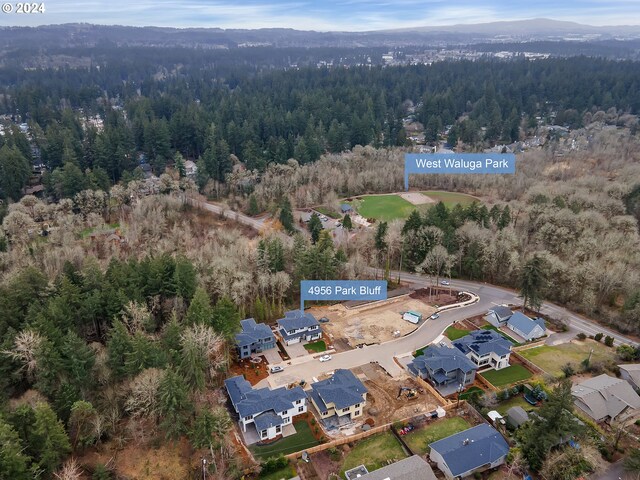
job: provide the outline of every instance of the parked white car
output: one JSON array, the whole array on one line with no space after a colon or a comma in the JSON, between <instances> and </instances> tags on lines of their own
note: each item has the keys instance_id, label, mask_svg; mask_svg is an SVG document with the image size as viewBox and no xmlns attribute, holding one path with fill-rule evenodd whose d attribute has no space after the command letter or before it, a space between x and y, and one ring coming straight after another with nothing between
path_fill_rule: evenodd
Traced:
<instances>
[{"instance_id":1,"label":"parked white car","mask_svg":"<svg viewBox=\"0 0 640 480\"><path fill-rule=\"evenodd\" d=\"M285 369L281 366L274 365L276 366L270 366L270 373L274 373L281 372Z\"/></svg>"},{"instance_id":2,"label":"parked white car","mask_svg":"<svg viewBox=\"0 0 640 480\"><path fill-rule=\"evenodd\" d=\"M430 316L430 319L434 320L440 317L439 313L435 313Z\"/></svg>"},{"instance_id":3,"label":"parked white car","mask_svg":"<svg viewBox=\"0 0 640 480\"><path fill-rule=\"evenodd\" d=\"M326 362L331 360L333 356L326 354L320 357L319 356L319 361L322 362Z\"/></svg>"},{"instance_id":4,"label":"parked white car","mask_svg":"<svg viewBox=\"0 0 640 480\"><path fill-rule=\"evenodd\" d=\"M439 283L441 283L441 285L445 286L449 286L450 284L451 283L447 280L443 280Z\"/></svg>"}]
</instances>

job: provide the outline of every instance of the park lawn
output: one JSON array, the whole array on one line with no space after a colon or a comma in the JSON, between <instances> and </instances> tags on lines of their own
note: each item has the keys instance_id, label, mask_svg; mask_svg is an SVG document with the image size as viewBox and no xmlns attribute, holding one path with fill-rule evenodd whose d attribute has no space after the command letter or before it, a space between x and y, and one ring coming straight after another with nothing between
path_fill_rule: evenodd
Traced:
<instances>
[{"instance_id":1,"label":"park lawn","mask_svg":"<svg viewBox=\"0 0 640 480\"><path fill-rule=\"evenodd\" d=\"M429 451L429 444L469 428L472 426L463 418L459 417L451 417L439 419L419 429L413 431L403 437L405 442L414 453L422 455Z\"/></svg>"},{"instance_id":2,"label":"park lawn","mask_svg":"<svg viewBox=\"0 0 640 480\"><path fill-rule=\"evenodd\" d=\"M289 464L285 467L281 469L271 473L258 476L259 480L288 480L296 476L297 472L293 466Z\"/></svg>"},{"instance_id":3,"label":"park lawn","mask_svg":"<svg viewBox=\"0 0 640 480\"><path fill-rule=\"evenodd\" d=\"M383 221L390 221L396 219L406 219L417 207L398 195L375 195L373 196L367 196L359 197L360 205L357 212L364 218L371 218Z\"/></svg>"},{"instance_id":4,"label":"park lawn","mask_svg":"<svg viewBox=\"0 0 640 480\"><path fill-rule=\"evenodd\" d=\"M522 356L533 363L546 372L557 377L563 377L562 367L568 363L572 364L574 368L579 366L582 361L589 357L590 352L593 347L593 353L591 357L591 363L598 362L605 362L615 360L615 350L600 343L593 340L587 340L583 341L573 341L569 343L553 346L546 345L525 350L518 352Z\"/></svg>"},{"instance_id":5,"label":"park lawn","mask_svg":"<svg viewBox=\"0 0 640 480\"><path fill-rule=\"evenodd\" d=\"M388 461L398 461L403 459L407 456L399 442L390 431L374 435L358 442L345 456L341 471L340 478L344 478L344 472L357 466L361 465L365 465L370 472L387 465Z\"/></svg>"},{"instance_id":6,"label":"park lawn","mask_svg":"<svg viewBox=\"0 0 640 480\"><path fill-rule=\"evenodd\" d=\"M532 377L532 373L523 366L518 364L498 370L491 370L481 373L480 375L496 387L506 386L522 380L525 380Z\"/></svg>"},{"instance_id":7,"label":"park lawn","mask_svg":"<svg viewBox=\"0 0 640 480\"><path fill-rule=\"evenodd\" d=\"M314 436L307 422L303 420L293 423L297 433L288 437L283 438L271 444L264 446L251 446L250 449L255 456L261 459L266 459L273 456L284 455L306 449L319 444L319 442Z\"/></svg>"},{"instance_id":8,"label":"park lawn","mask_svg":"<svg viewBox=\"0 0 640 480\"><path fill-rule=\"evenodd\" d=\"M310 352L317 353L325 351L327 349L326 344L324 340L320 340L318 341L306 344L304 346L305 349Z\"/></svg>"},{"instance_id":9,"label":"park lawn","mask_svg":"<svg viewBox=\"0 0 640 480\"><path fill-rule=\"evenodd\" d=\"M452 207L457 204L465 206L470 204L474 202L479 202L478 198L466 194L453 192L435 191L422 191L423 194L428 196L437 202L441 201L448 207Z\"/></svg>"},{"instance_id":10,"label":"park lawn","mask_svg":"<svg viewBox=\"0 0 640 480\"><path fill-rule=\"evenodd\" d=\"M459 329L453 326L449 326L445 331L444 333L446 337L453 341L463 337L469 334L470 330L463 329Z\"/></svg>"},{"instance_id":11,"label":"park lawn","mask_svg":"<svg viewBox=\"0 0 640 480\"><path fill-rule=\"evenodd\" d=\"M533 406L527 402L522 394L518 395L510 398L500 403L495 409L499 413L504 416L509 409L513 407L518 406L522 407L524 410L528 412L537 408L536 406Z\"/></svg>"}]
</instances>

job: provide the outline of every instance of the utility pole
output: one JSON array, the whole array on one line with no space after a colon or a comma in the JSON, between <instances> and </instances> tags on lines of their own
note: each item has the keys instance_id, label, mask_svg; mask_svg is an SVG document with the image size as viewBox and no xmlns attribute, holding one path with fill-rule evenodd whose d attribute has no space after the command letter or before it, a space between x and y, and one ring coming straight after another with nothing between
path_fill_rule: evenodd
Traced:
<instances>
[{"instance_id":1,"label":"utility pole","mask_svg":"<svg viewBox=\"0 0 640 480\"><path fill-rule=\"evenodd\" d=\"M460 400L460 394L463 389L463 385L461 384L459 384L457 391L457 401L456 410L460 409L459 408Z\"/></svg>"},{"instance_id":2,"label":"utility pole","mask_svg":"<svg viewBox=\"0 0 640 480\"><path fill-rule=\"evenodd\" d=\"M207 470L206 465L207 467L207 462L206 458L203 457L202 460L202 479L205 480L206 480L207 476Z\"/></svg>"}]
</instances>

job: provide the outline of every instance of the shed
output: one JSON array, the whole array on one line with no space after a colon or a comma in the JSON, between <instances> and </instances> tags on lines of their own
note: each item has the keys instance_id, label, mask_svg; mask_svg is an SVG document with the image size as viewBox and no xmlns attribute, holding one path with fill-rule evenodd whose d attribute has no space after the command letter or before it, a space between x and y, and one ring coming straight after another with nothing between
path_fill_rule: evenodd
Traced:
<instances>
[{"instance_id":1,"label":"shed","mask_svg":"<svg viewBox=\"0 0 640 480\"><path fill-rule=\"evenodd\" d=\"M514 428L518 428L529 420L529 416L527 412L523 408L519 406L514 406L507 410L506 414L507 416L507 423Z\"/></svg>"}]
</instances>

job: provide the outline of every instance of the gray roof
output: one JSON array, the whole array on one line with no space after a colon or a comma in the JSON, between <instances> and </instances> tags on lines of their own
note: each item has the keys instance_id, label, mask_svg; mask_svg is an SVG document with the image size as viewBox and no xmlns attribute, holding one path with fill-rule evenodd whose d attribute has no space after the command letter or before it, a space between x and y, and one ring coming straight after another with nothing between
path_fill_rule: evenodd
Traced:
<instances>
[{"instance_id":1,"label":"gray roof","mask_svg":"<svg viewBox=\"0 0 640 480\"><path fill-rule=\"evenodd\" d=\"M509 318L513 313L511 309L505 306L501 305L494 306L496 307L491 308L490 312L492 311L499 319L503 321Z\"/></svg>"},{"instance_id":2,"label":"gray roof","mask_svg":"<svg viewBox=\"0 0 640 480\"><path fill-rule=\"evenodd\" d=\"M351 205L344 203L340 206L342 212L344 213L347 212L354 210L353 209Z\"/></svg>"},{"instance_id":3,"label":"gray roof","mask_svg":"<svg viewBox=\"0 0 640 480\"><path fill-rule=\"evenodd\" d=\"M241 320L241 332L235 335L236 344L240 347L257 343L261 340L267 338L268 338L275 343L275 338L269 326L263 323L257 323L252 317L247 319Z\"/></svg>"},{"instance_id":4,"label":"gray roof","mask_svg":"<svg viewBox=\"0 0 640 480\"><path fill-rule=\"evenodd\" d=\"M417 455L412 456L380 468L358 478L361 480L436 480L436 476L428 463L421 457Z\"/></svg>"},{"instance_id":5,"label":"gray roof","mask_svg":"<svg viewBox=\"0 0 640 480\"><path fill-rule=\"evenodd\" d=\"M575 399L575 404L595 420L599 421L607 417L614 419L627 408L635 409L640 408L640 397L633 389L629 383L624 380L603 374L590 379L573 386L572 393Z\"/></svg>"},{"instance_id":6,"label":"gray roof","mask_svg":"<svg viewBox=\"0 0 640 480\"><path fill-rule=\"evenodd\" d=\"M523 408L519 406L514 406L507 410L506 414L508 422L514 426L519 427L525 423L529 420L529 416L527 412Z\"/></svg>"},{"instance_id":7,"label":"gray roof","mask_svg":"<svg viewBox=\"0 0 640 480\"><path fill-rule=\"evenodd\" d=\"M458 349L439 345L432 345L423 350L423 354L417 357L408 365L409 369L415 373L424 373L429 370L433 374L440 372L448 373L456 370L460 370L466 373L476 370L477 366Z\"/></svg>"},{"instance_id":8,"label":"gray roof","mask_svg":"<svg viewBox=\"0 0 640 480\"><path fill-rule=\"evenodd\" d=\"M278 415L270 411L268 412L262 413L254 418L254 422L257 430L259 432L263 430L283 424L283 419Z\"/></svg>"},{"instance_id":9,"label":"gray roof","mask_svg":"<svg viewBox=\"0 0 640 480\"><path fill-rule=\"evenodd\" d=\"M540 326L543 332L546 328L545 324L544 319L540 318L533 319L525 315L521 312L517 311L510 317L507 323L510 328L515 328L526 335L528 335L532 333L536 326Z\"/></svg>"},{"instance_id":10,"label":"gray roof","mask_svg":"<svg viewBox=\"0 0 640 480\"><path fill-rule=\"evenodd\" d=\"M507 454L509 450L508 444L499 432L487 424L481 424L430 444L431 450L438 452L442 457L454 477L470 472L482 466L496 461Z\"/></svg>"},{"instance_id":11,"label":"gray roof","mask_svg":"<svg viewBox=\"0 0 640 480\"><path fill-rule=\"evenodd\" d=\"M471 332L467 335L454 341L452 344L465 354L471 351L475 352L479 357L492 352L499 356L507 355L511 349L512 343L493 330L477 330Z\"/></svg>"},{"instance_id":12,"label":"gray roof","mask_svg":"<svg viewBox=\"0 0 640 480\"><path fill-rule=\"evenodd\" d=\"M277 321L279 327L285 330L290 330L306 328L314 326L319 326L318 322L312 314L308 312L304 312L300 310L285 311L285 317Z\"/></svg>"},{"instance_id":13,"label":"gray roof","mask_svg":"<svg viewBox=\"0 0 640 480\"><path fill-rule=\"evenodd\" d=\"M333 403L336 409L342 409L363 402L363 395L368 391L361 381L349 370L337 369L330 378L311 384L312 390L309 395L318 403L318 398L322 402L317 406L322 410L328 404Z\"/></svg>"},{"instance_id":14,"label":"gray roof","mask_svg":"<svg viewBox=\"0 0 640 480\"><path fill-rule=\"evenodd\" d=\"M298 387L290 389L283 387L271 390L267 387L259 389L253 389L249 382L245 380L243 376L236 376L225 380L225 385L235 409L241 417L258 414L272 410L277 413L290 409L296 400L305 399L306 395L302 388Z\"/></svg>"},{"instance_id":15,"label":"gray roof","mask_svg":"<svg viewBox=\"0 0 640 480\"><path fill-rule=\"evenodd\" d=\"M640 386L640 364L625 364L621 365L618 365L619 368L627 373L631 380L636 386Z\"/></svg>"}]
</instances>

